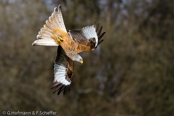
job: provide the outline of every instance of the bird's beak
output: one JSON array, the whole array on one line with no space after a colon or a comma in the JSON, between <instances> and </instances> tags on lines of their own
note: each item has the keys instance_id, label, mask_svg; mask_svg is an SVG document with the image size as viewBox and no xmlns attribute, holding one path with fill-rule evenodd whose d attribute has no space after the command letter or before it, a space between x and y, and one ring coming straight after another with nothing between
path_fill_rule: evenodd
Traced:
<instances>
[{"instance_id":1,"label":"bird's beak","mask_svg":"<svg viewBox=\"0 0 174 116\"><path fill-rule=\"evenodd\" d=\"M80 61L81 64L83 64L83 61Z\"/></svg>"}]
</instances>

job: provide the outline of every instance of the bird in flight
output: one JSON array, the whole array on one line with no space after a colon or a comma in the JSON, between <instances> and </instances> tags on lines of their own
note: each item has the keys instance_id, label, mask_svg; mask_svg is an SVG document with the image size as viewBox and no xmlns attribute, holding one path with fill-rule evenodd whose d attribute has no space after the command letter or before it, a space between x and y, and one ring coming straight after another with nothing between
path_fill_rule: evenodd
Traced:
<instances>
[{"instance_id":1,"label":"bird in flight","mask_svg":"<svg viewBox=\"0 0 174 116\"><path fill-rule=\"evenodd\" d=\"M105 32L101 33L103 26L99 27L99 24L95 25L83 27L82 29L69 30L69 32L68 33L64 24L63 18L61 10L61 5L60 5L54 9L54 11L46 22L46 23L40 30L37 36L37 39L33 42L32 46L58 46L57 50L57 54L54 66L54 80L51 89L54 89L53 93L57 92L58 96L62 91L64 95L66 91L69 90L71 82L72 82L74 72L73 69L73 61L77 61L78 62L83 63L83 59L78 53L85 51L91 51L95 49L99 44L103 42L102 36L103 37L105 33Z\"/></svg>"}]
</instances>

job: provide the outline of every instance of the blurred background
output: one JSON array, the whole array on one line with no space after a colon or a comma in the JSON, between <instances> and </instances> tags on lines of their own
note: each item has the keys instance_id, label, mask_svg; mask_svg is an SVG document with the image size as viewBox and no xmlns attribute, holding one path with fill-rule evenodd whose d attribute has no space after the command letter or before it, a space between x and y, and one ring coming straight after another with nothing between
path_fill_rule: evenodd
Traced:
<instances>
[{"instance_id":1,"label":"blurred background","mask_svg":"<svg viewBox=\"0 0 174 116\"><path fill-rule=\"evenodd\" d=\"M170 116L174 115L174 0L95 0L78 0L74 1L68 0L1 0L0 3L0 88L0 109L14 111L53 111L62 116ZM104 37L105 41L93 52L85 52L81 54L84 60L84 64L75 63L75 73L73 82L71 86L71 91L63 95L52 94L51 87L54 75L53 68L54 62L56 55L57 47L44 47L40 46L33 47L31 44L36 38L38 32L58 4L62 4L62 10L65 23L67 30L78 29L84 26L91 25L97 22L104 27L102 31L107 31Z\"/></svg>"}]
</instances>

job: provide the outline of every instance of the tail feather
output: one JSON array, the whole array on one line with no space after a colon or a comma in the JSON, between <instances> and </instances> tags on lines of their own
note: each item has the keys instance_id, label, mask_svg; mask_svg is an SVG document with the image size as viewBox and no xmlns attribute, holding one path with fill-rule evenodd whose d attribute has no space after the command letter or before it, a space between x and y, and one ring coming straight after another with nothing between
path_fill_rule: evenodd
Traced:
<instances>
[{"instance_id":1,"label":"tail feather","mask_svg":"<svg viewBox=\"0 0 174 116\"><path fill-rule=\"evenodd\" d=\"M39 39L34 41L32 44L32 46L58 46L58 44L52 39L46 38L42 38L44 39Z\"/></svg>"},{"instance_id":2,"label":"tail feather","mask_svg":"<svg viewBox=\"0 0 174 116\"><path fill-rule=\"evenodd\" d=\"M53 35L48 29L42 28L40 32L40 34L38 34L38 36L42 34L46 34L50 36Z\"/></svg>"},{"instance_id":3,"label":"tail feather","mask_svg":"<svg viewBox=\"0 0 174 116\"><path fill-rule=\"evenodd\" d=\"M46 23L40 30L37 36L37 40L34 41L32 45L35 46L39 45L48 46L59 46L59 43L57 41L57 35L55 35L54 31L57 27L58 28L66 32L67 32L65 27L61 11L61 7L59 4L59 6L55 8L53 13L51 15L46 22Z\"/></svg>"}]
</instances>

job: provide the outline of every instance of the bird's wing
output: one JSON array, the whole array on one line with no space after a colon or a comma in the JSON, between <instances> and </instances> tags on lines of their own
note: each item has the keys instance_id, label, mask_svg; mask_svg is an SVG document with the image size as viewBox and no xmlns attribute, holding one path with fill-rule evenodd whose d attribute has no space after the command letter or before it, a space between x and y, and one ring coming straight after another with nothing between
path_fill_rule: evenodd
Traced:
<instances>
[{"instance_id":1,"label":"bird's wing","mask_svg":"<svg viewBox=\"0 0 174 116\"><path fill-rule=\"evenodd\" d=\"M99 44L103 42L103 39L100 39L104 36L105 32L101 33L103 27L101 27L103 26L99 27L98 23L97 25L88 26L81 29L74 30L70 30L69 32L69 36L74 40L75 40L78 45L77 49L76 50L77 53L84 51L90 51L95 49Z\"/></svg>"},{"instance_id":2,"label":"bird's wing","mask_svg":"<svg viewBox=\"0 0 174 116\"><path fill-rule=\"evenodd\" d=\"M65 32L67 32L66 28L65 27L63 19L61 10L61 6L59 4L59 6L55 8L53 13L51 15L47 21L46 19L46 24L41 28L37 36L37 40L34 41L32 45L35 46L39 45L46 46L58 46L59 44L57 40L57 38L54 32L57 29L59 29Z\"/></svg>"},{"instance_id":3,"label":"bird's wing","mask_svg":"<svg viewBox=\"0 0 174 116\"><path fill-rule=\"evenodd\" d=\"M57 51L57 55L54 66L54 79L53 84L51 88L52 89L54 89L53 93L58 92L57 94L59 95L63 90L64 95L66 91L69 90L71 82L72 82L73 76L73 61L68 57L66 55L64 51L61 46L59 46Z\"/></svg>"}]
</instances>

